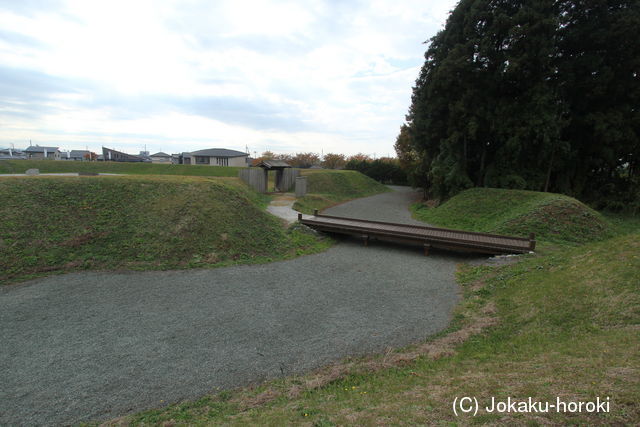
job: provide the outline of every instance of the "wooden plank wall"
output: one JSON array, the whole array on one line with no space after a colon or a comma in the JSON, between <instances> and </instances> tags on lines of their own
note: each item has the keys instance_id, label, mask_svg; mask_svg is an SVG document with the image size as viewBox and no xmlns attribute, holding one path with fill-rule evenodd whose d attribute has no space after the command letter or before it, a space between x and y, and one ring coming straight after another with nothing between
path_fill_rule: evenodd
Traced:
<instances>
[{"instance_id":1,"label":"wooden plank wall","mask_svg":"<svg viewBox=\"0 0 640 427\"><path fill-rule=\"evenodd\" d=\"M248 184L251 188L260 193L267 193L267 177L265 171L261 168L247 168L239 170L239 176L241 180Z\"/></svg>"},{"instance_id":2,"label":"wooden plank wall","mask_svg":"<svg viewBox=\"0 0 640 427\"><path fill-rule=\"evenodd\" d=\"M298 169L288 168L283 170L282 185L281 191L286 192L290 190L294 187L296 178L299 176L300 172Z\"/></svg>"}]
</instances>

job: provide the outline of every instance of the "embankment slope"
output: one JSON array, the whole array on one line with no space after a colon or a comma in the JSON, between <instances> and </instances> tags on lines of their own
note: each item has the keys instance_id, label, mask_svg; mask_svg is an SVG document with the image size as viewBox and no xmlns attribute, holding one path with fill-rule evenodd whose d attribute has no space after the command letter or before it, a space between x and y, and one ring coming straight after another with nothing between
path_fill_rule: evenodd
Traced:
<instances>
[{"instance_id":1,"label":"embankment slope","mask_svg":"<svg viewBox=\"0 0 640 427\"><path fill-rule=\"evenodd\" d=\"M218 178L141 176L121 177L49 177L5 178L0 181L0 193L4 196L0 208L0 284L56 272L111 269L142 270L221 266L236 263L253 263L285 258L325 248L328 243L296 230L286 231L278 219L263 211L267 199L249 190L235 178Z\"/></svg>"},{"instance_id":2,"label":"embankment slope","mask_svg":"<svg viewBox=\"0 0 640 427\"><path fill-rule=\"evenodd\" d=\"M550 242L577 243L597 240L611 236L610 225L602 215L575 199L561 194L536 192L532 191L485 188L473 188L460 193L436 208L421 203L412 206L416 218L431 224L444 227L501 234L525 236L532 232L536 233L537 239Z\"/></svg>"}]
</instances>

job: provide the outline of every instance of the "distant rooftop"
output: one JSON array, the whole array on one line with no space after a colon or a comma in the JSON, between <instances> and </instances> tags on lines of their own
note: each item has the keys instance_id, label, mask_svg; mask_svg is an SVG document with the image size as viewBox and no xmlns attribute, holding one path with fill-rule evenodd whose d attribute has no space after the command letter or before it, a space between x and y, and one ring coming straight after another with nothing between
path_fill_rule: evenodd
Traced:
<instances>
[{"instance_id":1,"label":"distant rooftop","mask_svg":"<svg viewBox=\"0 0 640 427\"><path fill-rule=\"evenodd\" d=\"M47 152L56 151L60 148L58 147L47 147L41 146L35 145L37 146L30 146L24 151L29 152L43 152L46 148Z\"/></svg>"},{"instance_id":2,"label":"distant rooftop","mask_svg":"<svg viewBox=\"0 0 640 427\"><path fill-rule=\"evenodd\" d=\"M291 166L286 162L282 160L264 160L257 165L257 166L269 169L274 168L290 168Z\"/></svg>"},{"instance_id":3,"label":"distant rooftop","mask_svg":"<svg viewBox=\"0 0 640 427\"><path fill-rule=\"evenodd\" d=\"M245 158L249 154L239 151L220 148L213 148L211 149L206 149L192 152L188 154L192 156L197 156L220 157L240 157L244 156Z\"/></svg>"},{"instance_id":4,"label":"distant rooftop","mask_svg":"<svg viewBox=\"0 0 640 427\"><path fill-rule=\"evenodd\" d=\"M154 154L153 154L149 157L170 157L172 156L168 154L163 152L159 152Z\"/></svg>"},{"instance_id":5,"label":"distant rooftop","mask_svg":"<svg viewBox=\"0 0 640 427\"><path fill-rule=\"evenodd\" d=\"M90 151L86 150L71 150L69 155L71 156L69 157L82 157L86 154L90 154Z\"/></svg>"}]
</instances>

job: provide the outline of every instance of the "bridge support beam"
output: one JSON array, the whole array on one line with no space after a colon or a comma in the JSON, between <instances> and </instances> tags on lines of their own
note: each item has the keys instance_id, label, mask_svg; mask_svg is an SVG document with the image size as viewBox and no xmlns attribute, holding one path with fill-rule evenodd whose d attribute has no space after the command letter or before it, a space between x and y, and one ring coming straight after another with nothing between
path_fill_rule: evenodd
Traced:
<instances>
[{"instance_id":1,"label":"bridge support beam","mask_svg":"<svg viewBox=\"0 0 640 427\"><path fill-rule=\"evenodd\" d=\"M429 253L431 246L430 244L424 244L424 254L425 256L429 256Z\"/></svg>"}]
</instances>

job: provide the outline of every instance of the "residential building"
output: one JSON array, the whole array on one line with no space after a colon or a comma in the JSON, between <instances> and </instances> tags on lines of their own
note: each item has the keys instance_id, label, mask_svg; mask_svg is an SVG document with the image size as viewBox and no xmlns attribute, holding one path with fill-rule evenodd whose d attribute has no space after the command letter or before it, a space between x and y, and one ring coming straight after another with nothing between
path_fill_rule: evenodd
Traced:
<instances>
[{"instance_id":1,"label":"residential building","mask_svg":"<svg viewBox=\"0 0 640 427\"><path fill-rule=\"evenodd\" d=\"M25 151L27 159L37 160L41 159L60 160L61 154L58 147L44 147L37 145L33 146L29 146Z\"/></svg>"},{"instance_id":2,"label":"residential building","mask_svg":"<svg viewBox=\"0 0 640 427\"><path fill-rule=\"evenodd\" d=\"M149 156L151 160L152 163L167 164L171 164L172 162L172 156L166 153L162 152L158 152Z\"/></svg>"},{"instance_id":3,"label":"residential building","mask_svg":"<svg viewBox=\"0 0 640 427\"><path fill-rule=\"evenodd\" d=\"M142 157L121 152L111 149L102 146L103 156L103 161L129 162L141 162L146 161Z\"/></svg>"},{"instance_id":4,"label":"residential building","mask_svg":"<svg viewBox=\"0 0 640 427\"><path fill-rule=\"evenodd\" d=\"M62 159L71 160L77 161L90 160L91 156L91 152L87 150L72 150L62 154Z\"/></svg>"},{"instance_id":5,"label":"residential building","mask_svg":"<svg viewBox=\"0 0 640 427\"><path fill-rule=\"evenodd\" d=\"M181 163L195 165L224 166L230 166L243 167L247 166L247 159L249 154L239 151L220 148L213 148L211 149L200 150L189 153L182 153L182 159Z\"/></svg>"},{"instance_id":6,"label":"residential building","mask_svg":"<svg viewBox=\"0 0 640 427\"><path fill-rule=\"evenodd\" d=\"M9 160L22 159L26 159L26 155L21 150L17 150L12 148L0 148L0 160Z\"/></svg>"}]
</instances>

